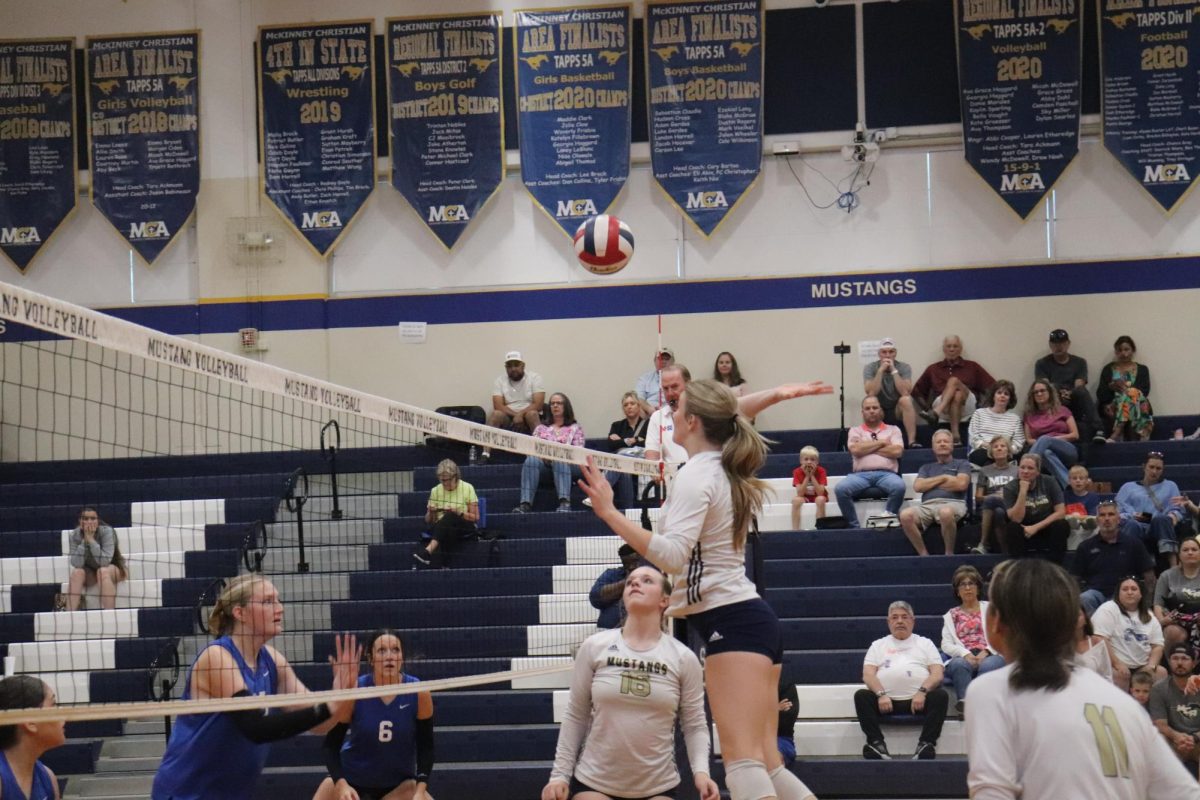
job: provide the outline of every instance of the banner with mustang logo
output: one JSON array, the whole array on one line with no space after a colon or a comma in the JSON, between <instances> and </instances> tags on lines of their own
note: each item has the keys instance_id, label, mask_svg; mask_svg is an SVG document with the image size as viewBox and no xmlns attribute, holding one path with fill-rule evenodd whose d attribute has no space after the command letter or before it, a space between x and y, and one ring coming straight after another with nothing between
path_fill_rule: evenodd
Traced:
<instances>
[{"instance_id":1,"label":"banner with mustang logo","mask_svg":"<svg viewBox=\"0 0 1200 800\"><path fill-rule=\"evenodd\" d=\"M73 63L74 43L71 39L0 41L0 250L23 272L75 207L77 165L76 160L75 87Z\"/></svg>"},{"instance_id":2,"label":"banner with mustang logo","mask_svg":"<svg viewBox=\"0 0 1200 800\"><path fill-rule=\"evenodd\" d=\"M1167 212L1173 210L1192 185L1200 165L1200 103L1196 102L1200 83L1197 68L1200 63L1200 32L1196 28L1196 5L1166 1L1145 8L1142 0L1100 0L1100 51L1104 146Z\"/></svg>"},{"instance_id":3,"label":"banner with mustang logo","mask_svg":"<svg viewBox=\"0 0 1200 800\"><path fill-rule=\"evenodd\" d=\"M95 206L147 263L153 263L184 227L194 211L200 182L199 31L88 38L86 48L88 116L90 137L91 200Z\"/></svg>"},{"instance_id":4,"label":"banner with mustang logo","mask_svg":"<svg viewBox=\"0 0 1200 800\"><path fill-rule=\"evenodd\" d=\"M568 9L516 11L514 42L522 179L535 201L570 237L583 220L606 211L620 193L628 177L631 128L631 74L632 8L628 4Z\"/></svg>"},{"instance_id":5,"label":"banner with mustang logo","mask_svg":"<svg viewBox=\"0 0 1200 800\"><path fill-rule=\"evenodd\" d=\"M1002 200L1024 220L1034 210L1078 153L1080 116L1082 0L1053 0L1035 3L1013 0L954 0L965 159Z\"/></svg>"},{"instance_id":6,"label":"banner with mustang logo","mask_svg":"<svg viewBox=\"0 0 1200 800\"><path fill-rule=\"evenodd\" d=\"M387 20L388 105L391 128L392 183L446 248L452 248L504 179L504 164L500 44L501 23L500 14L480 14L394 19Z\"/></svg>"},{"instance_id":7,"label":"banner with mustang logo","mask_svg":"<svg viewBox=\"0 0 1200 800\"><path fill-rule=\"evenodd\" d=\"M760 169L762 146L762 123L764 15L760 0L730 0L726 2L649 2L646 11L646 26L650 151L655 180L700 232L709 237L756 180Z\"/></svg>"},{"instance_id":8,"label":"banner with mustang logo","mask_svg":"<svg viewBox=\"0 0 1200 800\"><path fill-rule=\"evenodd\" d=\"M375 160L373 53L373 24L370 20L299 25L270 26L259 28L258 54L259 102L264 193L311 248L323 258L330 253L367 200L374 186Z\"/></svg>"}]
</instances>

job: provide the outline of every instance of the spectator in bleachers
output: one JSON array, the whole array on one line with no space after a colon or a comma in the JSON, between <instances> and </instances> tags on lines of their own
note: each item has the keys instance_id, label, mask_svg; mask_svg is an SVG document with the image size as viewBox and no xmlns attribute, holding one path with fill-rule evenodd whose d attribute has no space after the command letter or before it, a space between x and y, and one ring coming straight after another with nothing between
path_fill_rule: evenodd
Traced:
<instances>
[{"instance_id":1,"label":"spectator in bleachers","mask_svg":"<svg viewBox=\"0 0 1200 800\"><path fill-rule=\"evenodd\" d=\"M1150 451L1143 460L1143 480L1131 481L1121 486L1116 496L1124 530L1144 542L1150 550L1167 559L1170 567L1176 564L1177 538L1176 527L1189 519L1189 500L1183 496L1175 482L1164 478L1165 464L1162 452Z\"/></svg>"},{"instance_id":2,"label":"spectator in bleachers","mask_svg":"<svg viewBox=\"0 0 1200 800\"><path fill-rule=\"evenodd\" d=\"M1035 555L1062 564L1070 531L1066 520L1061 488L1054 479L1041 474L1041 459L1037 454L1027 453L1020 458L1018 465L1018 479L1007 484L1003 493L1008 521L1005 532L1008 545L1007 552L1017 558Z\"/></svg>"},{"instance_id":3,"label":"spectator in bleachers","mask_svg":"<svg viewBox=\"0 0 1200 800\"><path fill-rule=\"evenodd\" d=\"M929 555L923 539L923 531L935 523L939 525L947 555L954 554L958 522L967 515L966 501L971 482L971 465L967 460L954 458L952 438L949 431L939 430L934 432L931 443L935 461L921 465L914 483L914 491L921 494L921 502L904 509L899 515L902 528L918 555Z\"/></svg>"},{"instance_id":4,"label":"spectator in bleachers","mask_svg":"<svg viewBox=\"0 0 1200 800\"><path fill-rule=\"evenodd\" d=\"M779 685L779 715L777 733L779 751L786 767L790 768L796 760L796 753L794 737L794 731L799 712L798 703L798 694L795 681L781 674Z\"/></svg>"},{"instance_id":5,"label":"spectator in bleachers","mask_svg":"<svg viewBox=\"0 0 1200 800\"><path fill-rule=\"evenodd\" d=\"M1009 439L1001 434L993 437L989 444L990 462L981 467L976 488L976 507L980 509L981 527L981 539L979 544L971 550L984 555L988 552L993 531L997 529L1003 530L1007 522L1007 507L1004 502L1003 489L1011 482L1017 479L1018 471L1017 464L1010 460L1009 451ZM1006 536L1001 535L996 537L1005 551L1007 546Z\"/></svg>"},{"instance_id":6,"label":"spectator in bleachers","mask_svg":"<svg viewBox=\"0 0 1200 800\"><path fill-rule=\"evenodd\" d=\"M638 377L635 384L635 391L643 415L649 416L665 402L661 384L661 371L670 367L674 362L673 351L667 347L662 347L653 354L653 367Z\"/></svg>"},{"instance_id":7,"label":"spectator in bleachers","mask_svg":"<svg viewBox=\"0 0 1200 800\"><path fill-rule=\"evenodd\" d=\"M1073 662L1075 666L1090 669L1111 682L1113 677L1111 660L1105 640L1095 634L1088 614L1085 609L1081 606L1079 611L1076 630Z\"/></svg>"},{"instance_id":8,"label":"spectator in bleachers","mask_svg":"<svg viewBox=\"0 0 1200 800\"><path fill-rule=\"evenodd\" d=\"M1149 398L1151 387L1150 371L1148 367L1133 360L1137 348L1131 337L1123 334L1114 343L1115 360L1107 364L1101 371L1097 395L1100 411L1111 432L1109 441L1121 441L1125 439L1127 426L1131 435L1140 441L1147 441L1152 433L1154 424L1152 407Z\"/></svg>"},{"instance_id":9,"label":"spectator in bleachers","mask_svg":"<svg viewBox=\"0 0 1200 800\"><path fill-rule=\"evenodd\" d=\"M1157 682L1151 689L1149 705L1151 717L1156 727L1194 776L1200 759L1200 694L1187 692L1189 680L1195 667L1194 652L1187 644L1176 644L1166 654L1169 675L1168 679Z\"/></svg>"},{"instance_id":10,"label":"spectator in bleachers","mask_svg":"<svg viewBox=\"0 0 1200 800\"><path fill-rule=\"evenodd\" d=\"M1096 529L1097 523L1096 516L1100 500L1099 495L1094 491L1089 472L1083 464L1076 464L1068 470L1068 485L1064 490L1064 504L1071 533L1068 542L1068 549L1073 550Z\"/></svg>"},{"instance_id":11,"label":"spectator in bleachers","mask_svg":"<svg viewBox=\"0 0 1200 800\"><path fill-rule=\"evenodd\" d=\"M677 717L682 730L695 786L701 800L719 800L719 789L711 779L709 766L710 736L704 708L704 677L696 654L664 631L664 613L670 601L671 585L667 577L652 566L637 567L625 582L622 599L628 614L622 628L594 633L578 647L567 706L564 711L551 776L541 794L541 800L565 800L569 797L644 798L674 796L681 779L675 761L674 733Z\"/></svg>"},{"instance_id":12,"label":"spectator in bleachers","mask_svg":"<svg viewBox=\"0 0 1200 800\"><path fill-rule=\"evenodd\" d=\"M1164 629L1164 643L1168 649L1175 644L1186 643L1194 648L1200 640L1200 542L1193 536L1180 541L1179 564L1163 572L1155 583L1154 598L1154 612Z\"/></svg>"},{"instance_id":13,"label":"spectator in bleachers","mask_svg":"<svg viewBox=\"0 0 1200 800\"><path fill-rule=\"evenodd\" d=\"M674 364L662 371L662 387L664 398L664 405L650 416L647 426L646 441L644 457L652 461L663 461L670 464L680 464L686 461L688 456L687 451L673 442L673 407L691 380L690 372L686 366L679 364Z\"/></svg>"},{"instance_id":14,"label":"spectator in bleachers","mask_svg":"<svg viewBox=\"0 0 1200 800\"><path fill-rule=\"evenodd\" d=\"M43 754L66 743L64 720L46 720L39 722L0 726L0 796L7 800L59 800L60 795L57 777L54 772L39 760ZM32 675L15 675L0 680L0 711L54 707L56 702L55 691L47 684Z\"/></svg>"},{"instance_id":15,"label":"spectator in bleachers","mask_svg":"<svg viewBox=\"0 0 1200 800\"><path fill-rule=\"evenodd\" d=\"M908 447L921 447L917 438L917 412L912 395L913 386L912 369L910 365L897 359L897 348L894 340L888 336L879 341L877 360L863 366L864 393L877 397L883 409L885 422L894 425L903 425Z\"/></svg>"},{"instance_id":16,"label":"spectator in bleachers","mask_svg":"<svg viewBox=\"0 0 1200 800\"><path fill-rule=\"evenodd\" d=\"M494 427L517 430L528 433L532 432L539 426L545 399L544 383L541 374L527 370L520 351L510 351L505 356L505 374L498 376L494 382L492 400L493 408L489 416L488 424ZM490 448L485 448L480 456L486 461L490 456Z\"/></svg>"},{"instance_id":17,"label":"spectator in bleachers","mask_svg":"<svg viewBox=\"0 0 1200 800\"><path fill-rule=\"evenodd\" d=\"M957 697L956 709L962 712L971 680L981 675L1004 666L1004 660L990 645L987 638L986 623L988 601L980 599L984 578L973 565L962 565L955 570L952 580L952 587L961 604L949 610L943 617L941 650L949 659L944 668L954 686Z\"/></svg>"},{"instance_id":18,"label":"spectator in bleachers","mask_svg":"<svg viewBox=\"0 0 1200 800\"><path fill-rule=\"evenodd\" d=\"M978 363L962 358L963 345L958 335L949 335L942 341L943 360L929 365L918 379L912 391L915 401L925 412L924 416L930 423L949 422L954 444L961 444L961 420L970 417L977 407L977 396L995 383L995 379Z\"/></svg>"},{"instance_id":19,"label":"spectator in bleachers","mask_svg":"<svg viewBox=\"0 0 1200 800\"><path fill-rule=\"evenodd\" d=\"M68 557L70 569L67 602L68 610L77 610L83 608L83 591L87 586L99 585L100 601L102 609L114 609L116 605L116 586L128 577L125 561L120 551L117 536L113 528L100 519L96 507L83 507L79 515L77 527L70 536Z\"/></svg>"},{"instance_id":20,"label":"spectator in bleachers","mask_svg":"<svg viewBox=\"0 0 1200 800\"><path fill-rule=\"evenodd\" d=\"M1023 421L1012 409L1016 403L1016 390L1011 381L1001 379L990 386L985 395L983 403L971 416L968 428L969 461L979 467L991 462L990 446L996 436L1004 436L1009 442L1009 458L1016 458L1026 445Z\"/></svg>"},{"instance_id":21,"label":"spectator in bleachers","mask_svg":"<svg viewBox=\"0 0 1200 800\"><path fill-rule=\"evenodd\" d=\"M597 628L610 629L621 627L625 613L622 599L627 578L642 562L637 552L628 544L623 544L617 551L621 566L607 569L596 579L589 593L589 600L592 606L600 612L597 622Z\"/></svg>"},{"instance_id":22,"label":"spectator in bleachers","mask_svg":"<svg viewBox=\"0 0 1200 800\"><path fill-rule=\"evenodd\" d=\"M431 490L424 521L431 525L429 542L425 548L418 549L413 556L420 564L442 566L447 550L452 550L462 538L468 538L477 534L476 525L480 519L479 502L475 489L471 484L462 480L458 465L452 459L444 459L435 467L439 484Z\"/></svg>"},{"instance_id":23,"label":"spectator in bleachers","mask_svg":"<svg viewBox=\"0 0 1200 800\"><path fill-rule=\"evenodd\" d=\"M1149 715L1149 700L1151 691L1153 686L1156 681L1153 676L1145 672L1136 672L1131 677L1130 694L1146 711Z\"/></svg>"},{"instance_id":24,"label":"spectator in bleachers","mask_svg":"<svg viewBox=\"0 0 1200 800\"><path fill-rule=\"evenodd\" d=\"M793 484L797 493L791 500L791 525L793 530L799 530L801 523L801 512L805 503L814 503L816 510L816 519L824 519L828 496L827 483L827 471L819 464L820 454L814 446L804 446L799 453L800 464L793 472Z\"/></svg>"},{"instance_id":25,"label":"spectator in bleachers","mask_svg":"<svg viewBox=\"0 0 1200 800\"><path fill-rule=\"evenodd\" d=\"M1105 500L1097 508L1097 533L1079 544L1072 561L1071 572L1078 578L1083 590L1079 600L1089 617L1114 594L1122 578L1131 575L1141 576L1148 587L1154 587L1154 562L1140 540L1121 531L1117 507L1113 500Z\"/></svg>"},{"instance_id":26,"label":"spectator in bleachers","mask_svg":"<svg viewBox=\"0 0 1200 800\"><path fill-rule=\"evenodd\" d=\"M1102 604L1093 615L1091 620L1095 633L1106 640L1113 667L1113 683L1128 692L1132 672L1144 671L1158 678L1166 677L1165 671L1160 672L1164 641L1161 625L1151 612L1149 596L1140 578L1129 576L1120 580L1112 599Z\"/></svg>"},{"instance_id":27,"label":"spectator in bleachers","mask_svg":"<svg viewBox=\"0 0 1200 800\"><path fill-rule=\"evenodd\" d=\"M864 659L863 678L866 688L857 691L854 698L857 717L867 741L863 748L863 756L868 759L891 759L880 725L881 718L894 713L925 714L925 720L913 759L936 759L936 745L941 733L949 702L948 694L942 687L944 668L937 649L929 639L913 633L915 619L912 608L906 601L895 601L889 606L887 621L890 634L872 643Z\"/></svg>"},{"instance_id":28,"label":"spectator in bleachers","mask_svg":"<svg viewBox=\"0 0 1200 800\"><path fill-rule=\"evenodd\" d=\"M518 513L531 512L533 499L544 467L548 467L552 473L558 502L557 511L570 512L571 466L568 462L555 460L547 462L536 456L531 455L526 457L522 470L520 504L513 510ZM565 394L553 393L549 400L550 416L547 424L538 425L533 432L533 437L560 444L582 447L585 443L585 436L581 425L576 421L571 402Z\"/></svg>"},{"instance_id":29,"label":"spectator in bleachers","mask_svg":"<svg viewBox=\"0 0 1200 800\"><path fill-rule=\"evenodd\" d=\"M1061 489L1068 485L1068 467L1074 465L1078 460L1077 442L1079 438L1078 429L1070 411L1060 404L1057 391L1049 381L1038 379L1031 386L1027 397L1023 418L1026 440L1031 443L1029 452L1040 456L1058 482Z\"/></svg>"},{"instance_id":30,"label":"spectator in bleachers","mask_svg":"<svg viewBox=\"0 0 1200 800\"><path fill-rule=\"evenodd\" d=\"M834 492L839 508L849 528L859 527L854 501L868 490L877 487L887 493L886 512L895 517L903 503L906 490L905 482L899 473L899 461L904 451L903 437L899 428L883 423L883 410L876 397L868 396L863 399L861 409L863 424L849 429L846 446L852 456L852 472L841 480L835 488Z\"/></svg>"},{"instance_id":31,"label":"spectator in bleachers","mask_svg":"<svg viewBox=\"0 0 1200 800\"><path fill-rule=\"evenodd\" d=\"M1047 380L1057 388L1060 402L1070 410L1076 422L1082 441L1094 441L1101 444L1106 440L1094 401L1088 389L1088 365L1084 358L1070 354L1070 339L1066 330L1059 328L1049 334L1050 353L1035 362L1035 378Z\"/></svg>"},{"instance_id":32,"label":"spectator in bleachers","mask_svg":"<svg viewBox=\"0 0 1200 800\"><path fill-rule=\"evenodd\" d=\"M611 423L607 439L608 449L616 454L639 458L644 456L648 419L644 414L636 391L628 391L622 396L621 405L624 417ZM618 507L628 507L636 503L635 476L614 470L606 471L605 475L616 490ZM583 504L588 505L586 498Z\"/></svg>"},{"instance_id":33,"label":"spectator in bleachers","mask_svg":"<svg viewBox=\"0 0 1200 800\"><path fill-rule=\"evenodd\" d=\"M713 379L725 385L738 397L742 397L746 391L746 381L741 374L736 358L729 351L722 351L718 356L714 364Z\"/></svg>"}]
</instances>

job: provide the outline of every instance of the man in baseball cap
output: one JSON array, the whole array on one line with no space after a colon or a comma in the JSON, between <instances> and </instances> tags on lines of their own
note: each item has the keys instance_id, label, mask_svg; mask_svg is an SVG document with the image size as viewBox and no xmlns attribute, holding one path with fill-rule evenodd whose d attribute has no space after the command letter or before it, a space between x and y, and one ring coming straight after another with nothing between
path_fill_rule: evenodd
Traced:
<instances>
[{"instance_id":1,"label":"man in baseball cap","mask_svg":"<svg viewBox=\"0 0 1200 800\"><path fill-rule=\"evenodd\" d=\"M884 412L883 422L893 425L902 425L909 448L922 446L916 441L917 415L911 394L912 388L912 370L910 365L897 359L897 349L895 341L890 337L884 337L879 342L877 360L864 366L863 370L864 390L866 395L877 397Z\"/></svg>"},{"instance_id":2,"label":"man in baseball cap","mask_svg":"<svg viewBox=\"0 0 1200 800\"><path fill-rule=\"evenodd\" d=\"M1046 380L1058 388L1060 402L1071 411L1080 433L1080 441L1102 444L1106 441L1093 397L1088 390L1088 366L1086 360L1069 352L1071 343L1068 332L1058 327L1048 334L1050 354L1035 361L1035 378Z\"/></svg>"},{"instance_id":3,"label":"man in baseball cap","mask_svg":"<svg viewBox=\"0 0 1200 800\"><path fill-rule=\"evenodd\" d=\"M495 379L492 396L493 408L489 416L488 425L530 433L538 426L545 399L544 381L539 374L525 369L525 362L520 351L512 350L504 355L505 374L499 376ZM483 460L490 458L490 449L485 448L482 453Z\"/></svg>"},{"instance_id":4,"label":"man in baseball cap","mask_svg":"<svg viewBox=\"0 0 1200 800\"><path fill-rule=\"evenodd\" d=\"M674 365L674 353L669 347L660 347L654 351L652 368L638 377L635 385L635 389L644 415L649 416L660 407L665 399L661 390L661 382L660 371Z\"/></svg>"}]
</instances>

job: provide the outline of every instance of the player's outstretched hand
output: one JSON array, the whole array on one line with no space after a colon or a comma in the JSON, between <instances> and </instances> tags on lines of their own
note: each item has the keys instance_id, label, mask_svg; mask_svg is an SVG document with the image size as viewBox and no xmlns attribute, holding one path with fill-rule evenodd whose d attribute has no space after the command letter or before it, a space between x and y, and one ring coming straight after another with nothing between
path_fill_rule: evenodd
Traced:
<instances>
[{"instance_id":1,"label":"player's outstretched hand","mask_svg":"<svg viewBox=\"0 0 1200 800\"><path fill-rule=\"evenodd\" d=\"M782 384L776 390L780 400L794 399L801 397L833 393L834 387L821 381L808 381L810 382Z\"/></svg>"},{"instance_id":2,"label":"player's outstretched hand","mask_svg":"<svg viewBox=\"0 0 1200 800\"><path fill-rule=\"evenodd\" d=\"M583 478L577 482L580 488L591 501L594 513L598 516L602 516L605 511L615 510L613 489L604 475L603 471L595 466L592 456L588 456L586 465L581 467Z\"/></svg>"},{"instance_id":3,"label":"player's outstretched hand","mask_svg":"<svg viewBox=\"0 0 1200 800\"><path fill-rule=\"evenodd\" d=\"M362 653L362 646L357 644L357 639L353 634L335 635L335 654L329 657L333 673L333 689L346 689L356 687ZM329 703L331 714L337 722L348 722L353 712L354 700Z\"/></svg>"},{"instance_id":4,"label":"player's outstretched hand","mask_svg":"<svg viewBox=\"0 0 1200 800\"><path fill-rule=\"evenodd\" d=\"M568 785L559 781L552 780L546 784L541 793L541 800L566 800L568 795Z\"/></svg>"},{"instance_id":5,"label":"player's outstretched hand","mask_svg":"<svg viewBox=\"0 0 1200 800\"><path fill-rule=\"evenodd\" d=\"M701 773L694 775L694 783L699 794L700 800L719 800L720 796L719 786L706 774Z\"/></svg>"}]
</instances>

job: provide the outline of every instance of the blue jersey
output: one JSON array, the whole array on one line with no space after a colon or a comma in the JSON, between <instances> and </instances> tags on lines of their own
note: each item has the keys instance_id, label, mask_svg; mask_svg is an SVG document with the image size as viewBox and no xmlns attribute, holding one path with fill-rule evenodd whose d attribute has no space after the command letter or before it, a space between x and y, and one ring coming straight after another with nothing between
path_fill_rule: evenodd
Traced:
<instances>
[{"instance_id":1,"label":"blue jersey","mask_svg":"<svg viewBox=\"0 0 1200 800\"><path fill-rule=\"evenodd\" d=\"M56 796L56 787L48 769L39 761L35 762L33 778L30 795L26 796L11 769L4 754L0 752L0 795L5 800L53 800Z\"/></svg>"},{"instance_id":2,"label":"blue jersey","mask_svg":"<svg viewBox=\"0 0 1200 800\"><path fill-rule=\"evenodd\" d=\"M180 715L174 724L163 760L154 780L151 796L154 800L250 800L254 792L254 786L265 764L270 744L256 744L244 736L225 713ZM247 690L254 695L276 694L278 685L277 667L266 647L259 650L254 669L250 669L228 635L213 641L208 647L219 646L230 652L239 669ZM183 699L190 699L192 669L189 669Z\"/></svg>"},{"instance_id":3,"label":"blue jersey","mask_svg":"<svg viewBox=\"0 0 1200 800\"><path fill-rule=\"evenodd\" d=\"M368 787L394 787L416 775L415 730L418 700L416 693L395 696L389 704L378 698L358 700L355 704L347 735L341 750L341 761L345 779L352 785ZM375 685L373 675L360 676L357 684L361 687ZM418 678L404 674L402 683L420 682Z\"/></svg>"}]
</instances>

